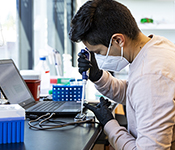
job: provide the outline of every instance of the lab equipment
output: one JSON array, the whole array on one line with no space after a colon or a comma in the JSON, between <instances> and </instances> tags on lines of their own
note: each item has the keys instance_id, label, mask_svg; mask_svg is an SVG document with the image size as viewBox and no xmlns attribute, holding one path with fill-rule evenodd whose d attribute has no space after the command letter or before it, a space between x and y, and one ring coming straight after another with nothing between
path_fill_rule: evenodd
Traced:
<instances>
[{"instance_id":1,"label":"lab equipment","mask_svg":"<svg viewBox=\"0 0 175 150\"><path fill-rule=\"evenodd\" d=\"M77 79L77 85L82 85L82 79Z\"/></svg>"},{"instance_id":2,"label":"lab equipment","mask_svg":"<svg viewBox=\"0 0 175 150\"><path fill-rule=\"evenodd\" d=\"M13 104L9 105L0 105L0 144L15 143L24 142L24 125L25 115L25 111L20 105L16 104Z\"/></svg>"},{"instance_id":3,"label":"lab equipment","mask_svg":"<svg viewBox=\"0 0 175 150\"><path fill-rule=\"evenodd\" d=\"M69 80L71 86L72 85L76 85L77 83L76 84L76 79L73 78Z\"/></svg>"},{"instance_id":4,"label":"lab equipment","mask_svg":"<svg viewBox=\"0 0 175 150\"><path fill-rule=\"evenodd\" d=\"M28 124L31 129L44 130L52 129L56 128L60 128L72 125L78 126L76 125L79 124L90 123L93 124L100 124L97 122L95 122L95 117L93 116L86 116L86 119L84 120L73 122L56 121L50 121L48 120L53 118L51 117L55 115L55 113L47 113L39 117L34 120L29 121ZM48 126L45 122L49 123ZM33 124L31 123L35 122L35 124ZM58 124L55 123L57 122Z\"/></svg>"},{"instance_id":5,"label":"lab equipment","mask_svg":"<svg viewBox=\"0 0 175 150\"><path fill-rule=\"evenodd\" d=\"M82 48L81 53L85 55L88 60L90 61L91 57L90 59L91 55L88 49L86 48L84 49L83 50ZM88 70L83 72L82 75L82 79L85 81L87 81L89 77L89 73L90 69L88 69Z\"/></svg>"},{"instance_id":6,"label":"lab equipment","mask_svg":"<svg viewBox=\"0 0 175 150\"><path fill-rule=\"evenodd\" d=\"M67 78L55 76L56 77L52 76L51 75L50 82L51 84L55 84L64 85L70 85L70 80L73 78Z\"/></svg>"},{"instance_id":7,"label":"lab equipment","mask_svg":"<svg viewBox=\"0 0 175 150\"><path fill-rule=\"evenodd\" d=\"M3 70L0 75L1 80L0 81L1 88L6 99L8 99L8 102L12 104L18 104L24 108L27 115L41 115L46 113L45 107L50 109L48 112L52 113L52 112L56 113L56 115L66 115L70 114L70 113L75 115L81 111L81 103L73 102L75 101L69 102L47 101L40 101L36 102L33 97L31 93L26 85L13 61L14 60L8 59L10 60L4 59L6 60L0 60L0 70ZM53 108L52 110L50 107L54 102L54 110ZM60 102L62 104L58 109L58 106L56 106L57 102L59 106ZM15 90L13 90L13 94L10 92L8 91L13 89L17 89ZM71 107L66 107L68 106L73 106ZM44 105L44 109L43 107Z\"/></svg>"},{"instance_id":8,"label":"lab equipment","mask_svg":"<svg viewBox=\"0 0 175 150\"><path fill-rule=\"evenodd\" d=\"M39 101L40 95L40 86L41 78L40 73L39 73L34 70L20 70L20 73L26 83L32 94L35 100L35 101Z\"/></svg>"},{"instance_id":9,"label":"lab equipment","mask_svg":"<svg viewBox=\"0 0 175 150\"><path fill-rule=\"evenodd\" d=\"M83 108L85 93L86 83L89 77L89 73L90 69L88 69L88 70L83 72L82 75L82 83L83 87L82 94L81 109L81 115L83 115ZM89 61L91 56L89 51L86 47L85 49L83 49L82 48L81 53L85 54L87 59L88 59Z\"/></svg>"},{"instance_id":10,"label":"lab equipment","mask_svg":"<svg viewBox=\"0 0 175 150\"><path fill-rule=\"evenodd\" d=\"M90 69L88 69L88 70L83 72L82 75L82 84L83 86L82 93L81 108L81 113L80 114L76 114L78 115L73 119L76 121L80 120L80 121L84 119L85 118L85 114L83 113L83 109L84 105L83 107L85 95L86 89L85 91L86 85L86 83L89 77L89 73ZM88 49L86 48L84 49L83 50L82 48L81 53L84 54L89 61L91 60L91 55Z\"/></svg>"},{"instance_id":11,"label":"lab equipment","mask_svg":"<svg viewBox=\"0 0 175 150\"><path fill-rule=\"evenodd\" d=\"M148 17L144 18L141 18L140 22L143 24L146 23L154 23L154 20L151 18L146 18Z\"/></svg>"},{"instance_id":12,"label":"lab equipment","mask_svg":"<svg viewBox=\"0 0 175 150\"><path fill-rule=\"evenodd\" d=\"M62 70L61 65L62 67L61 55L60 54L57 50L53 49L53 51L54 55L53 53L54 57L55 65L57 76L62 76Z\"/></svg>"},{"instance_id":13,"label":"lab equipment","mask_svg":"<svg viewBox=\"0 0 175 150\"><path fill-rule=\"evenodd\" d=\"M99 69L97 62L95 58L94 52L90 52L91 56L91 58L90 63L88 60L84 60L87 59L83 56L85 55L80 52L78 55L79 56L78 61L78 69L80 74L83 74L81 73L87 70L91 67L90 71L89 78L92 82L94 82L100 79L102 75L103 71Z\"/></svg>"},{"instance_id":14,"label":"lab equipment","mask_svg":"<svg viewBox=\"0 0 175 150\"><path fill-rule=\"evenodd\" d=\"M46 50L50 65L54 65L55 67L55 75L59 77L62 76L63 72L62 74L62 65L61 56L58 50L57 50L53 48L48 45L47 45L45 49ZM43 54L43 51L42 52Z\"/></svg>"},{"instance_id":15,"label":"lab equipment","mask_svg":"<svg viewBox=\"0 0 175 150\"><path fill-rule=\"evenodd\" d=\"M77 102L79 101L80 102L82 98L82 87L83 89L82 85L53 85L52 96L53 97L53 101L77 101Z\"/></svg>"},{"instance_id":16,"label":"lab equipment","mask_svg":"<svg viewBox=\"0 0 175 150\"><path fill-rule=\"evenodd\" d=\"M47 95L50 88L50 71L49 66L48 66L46 61L46 57L44 56L45 57L40 57L40 58L39 62L35 68L36 71L40 73L41 77L41 81L40 94L43 95Z\"/></svg>"},{"instance_id":17,"label":"lab equipment","mask_svg":"<svg viewBox=\"0 0 175 150\"><path fill-rule=\"evenodd\" d=\"M63 69L64 71L63 76L66 78L70 77L72 72L72 63L71 59L72 61L72 56L69 54L63 54Z\"/></svg>"}]
</instances>

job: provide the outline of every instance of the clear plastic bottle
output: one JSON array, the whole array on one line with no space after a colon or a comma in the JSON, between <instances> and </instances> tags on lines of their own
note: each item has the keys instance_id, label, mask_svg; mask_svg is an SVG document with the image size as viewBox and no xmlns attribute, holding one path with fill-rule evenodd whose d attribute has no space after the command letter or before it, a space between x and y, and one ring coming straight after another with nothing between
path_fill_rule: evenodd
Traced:
<instances>
[{"instance_id":1,"label":"clear plastic bottle","mask_svg":"<svg viewBox=\"0 0 175 150\"><path fill-rule=\"evenodd\" d=\"M64 75L63 73L64 77L68 78L71 77L72 73L72 63L71 59L72 61L72 56L69 54L63 54L63 67Z\"/></svg>"},{"instance_id":2,"label":"clear plastic bottle","mask_svg":"<svg viewBox=\"0 0 175 150\"><path fill-rule=\"evenodd\" d=\"M41 95L48 95L48 91L50 90L50 69L46 61L46 57L40 57L40 58L39 62L35 68L36 71L40 73L41 77L41 81L40 90Z\"/></svg>"}]
</instances>

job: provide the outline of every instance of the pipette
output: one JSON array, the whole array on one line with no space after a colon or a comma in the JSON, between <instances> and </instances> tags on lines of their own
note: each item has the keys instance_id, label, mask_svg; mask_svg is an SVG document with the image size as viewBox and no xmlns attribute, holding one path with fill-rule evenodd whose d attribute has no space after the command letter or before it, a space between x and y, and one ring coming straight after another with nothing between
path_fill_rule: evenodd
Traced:
<instances>
[{"instance_id":1,"label":"pipette","mask_svg":"<svg viewBox=\"0 0 175 150\"><path fill-rule=\"evenodd\" d=\"M85 114L83 112L83 106L85 97L86 87L86 83L89 77L89 73L90 69L88 69L88 70L83 72L82 75L82 85L83 85L82 89L82 93L81 108L81 112L79 115L78 113L74 120L76 121L81 120L83 120L85 118ZM81 49L81 53L85 55L88 60L91 60L91 56L89 51L86 47L85 49Z\"/></svg>"},{"instance_id":2,"label":"pipette","mask_svg":"<svg viewBox=\"0 0 175 150\"><path fill-rule=\"evenodd\" d=\"M87 69L89 70L84 72L82 74L82 79L83 89L82 94L81 109L81 114L83 114L83 107L85 95L86 90L85 92L86 87L86 83L89 77L89 71L91 69ZM85 54L86 58L89 60L90 60L90 56L91 56L89 51L86 47L85 49L83 49L82 48L81 53Z\"/></svg>"}]
</instances>

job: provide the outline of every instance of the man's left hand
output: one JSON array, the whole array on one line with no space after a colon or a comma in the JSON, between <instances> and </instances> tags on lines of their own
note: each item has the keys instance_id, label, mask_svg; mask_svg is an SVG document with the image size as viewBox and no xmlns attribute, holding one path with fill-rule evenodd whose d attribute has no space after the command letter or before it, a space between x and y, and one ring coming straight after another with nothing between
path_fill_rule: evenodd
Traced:
<instances>
[{"instance_id":1,"label":"man's left hand","mask_svg":"<svg viewBox=\"0 0 175 150\"><path fill-rule=\"evenodd\" d=\"M90 105L85 103L84 106L89 109L93 112L94 112L94 113L96 117L103 126L105 126L106 123L111 120L115 118L113 116L111 112L111 111L108 107L110 106L111 102L106 99L106 100L102 97L100 97L100 103L96 105L96 107Z\"/></svg>"}]
</instances>

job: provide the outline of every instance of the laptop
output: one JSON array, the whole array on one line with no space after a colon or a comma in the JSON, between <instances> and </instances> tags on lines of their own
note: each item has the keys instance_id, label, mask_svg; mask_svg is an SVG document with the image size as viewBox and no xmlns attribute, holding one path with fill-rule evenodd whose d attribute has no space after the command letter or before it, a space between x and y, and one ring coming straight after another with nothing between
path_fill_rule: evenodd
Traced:
<instances>
[{"instance_id":1,"label":"laptop","mask_svg":"<svg viewBox=\"0 0 175 150\"><path fill-rule=\"evenodd\" d=\"M42 115L48 113L55 113L56 117L58 115L75 115L81 111L81 104L80 102L72 101L35 101L34 98L25 82L19 72L19 71L16 66L12 59L7 59L3 60L0 60L0 89L5 98L7 99L10 104L18 104L25 109L26 115Z\"/></svg>"}]
</instances>

